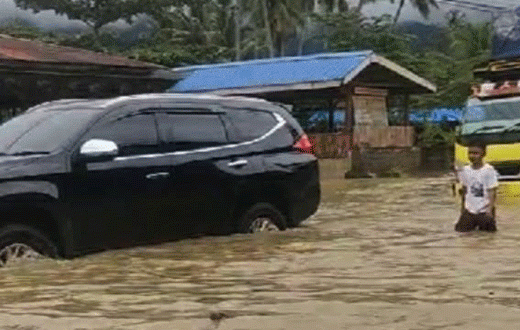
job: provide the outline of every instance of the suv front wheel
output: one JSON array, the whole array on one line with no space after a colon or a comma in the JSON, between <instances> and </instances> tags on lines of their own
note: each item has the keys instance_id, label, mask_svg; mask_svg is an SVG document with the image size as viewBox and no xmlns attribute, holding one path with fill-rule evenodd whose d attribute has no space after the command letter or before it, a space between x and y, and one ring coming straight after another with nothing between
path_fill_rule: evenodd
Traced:
<instances>
[{"instance_id":1,"label":"suv front wheel","mask_svg":"<svg viewBox=\"0 0 520 330\"><path fill-rule=\"evenodd\" d=\"M0 230L0 267L7 266L24 262L32 261L46 257L56 258L58 254L56 246L40 232L32 228L21 225L8 225Z\"/></svg>"},{"instance_id":2,"label":"suv front wheel","mask_svg":"<svg viewBox=\"0 0 520 330\"><path fill-rule=\"evenodd\" d=\"M259 203L254 205L244 212L239 223L239 232L244 233L252 233L268 231L276 231L285 230L287 226L285 218L281 212L272 205L268 203Z\"/></svg>"}]
</instances>

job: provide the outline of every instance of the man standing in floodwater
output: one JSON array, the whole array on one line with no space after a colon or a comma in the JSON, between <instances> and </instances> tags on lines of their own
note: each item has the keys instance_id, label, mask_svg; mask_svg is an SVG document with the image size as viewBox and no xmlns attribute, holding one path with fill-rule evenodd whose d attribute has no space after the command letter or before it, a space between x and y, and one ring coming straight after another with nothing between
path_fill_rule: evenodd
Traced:
<instances>
[{"instance_id":1,"label":"man standing in floodwater","mask_svg":"<svg viewBox=\"0 0 520 330\"><path fill-rule=\"evenodd\" d=\"M472 164L465 166L459 174L459 180L462 185L462 204L461 215L454 229L459 232L466 232L471 231L477 228L484 231L494 232L497 230L495 216L495 203L498 184L497 174L494 168L490 165L484 162L483 159L486 154L486 145L482 143L471 143L468 147L468 158Z\"/></svg>"}]
</instances>

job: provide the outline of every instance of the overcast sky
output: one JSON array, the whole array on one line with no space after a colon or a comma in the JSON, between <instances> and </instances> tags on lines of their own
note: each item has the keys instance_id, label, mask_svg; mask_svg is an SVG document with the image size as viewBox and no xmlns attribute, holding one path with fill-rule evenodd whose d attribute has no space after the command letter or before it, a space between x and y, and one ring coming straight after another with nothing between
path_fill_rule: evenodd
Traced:
<instances>
[{"instance_id":1,"label":"overcast sky","mask_svg":"<svg viewBox=\"0 0 520 330\"><path fill-rule=\"evenodd\" d=\"M13 0L0 0L0 19L19 17L25 19L27 19L35 23L40 27L46 30L50 30L58 28L80 27L84 25L81 22L68 20L66 16L57 16L54 11L44 11L37 14L17 8ZM450 0L438 0L440 4L440 9L433 8L432 12L428 20L424 20L417 10L409 5L405 6L400 17L400 22L404 21L413 20L438 24L442 23L447 12L452 9L462 9L469 20L476 21L486 21L491 19L493 15L473 10L464 9L445 3ZM379 0L377 3L366 5L363 11L368 16L385 14L383 13L395 14L397 8L397 4L391 4L389 0ZM487 4L512 8L520 5L520 0L466 0L474 3ZM350 3L355 5L360 0L346 0Z\"/></svg>"},{"instance_id":2,"label":"overcast sky","mask_svg":"<svg viewBox=\"0 0 520 330\"><path fill-rule=\"evenodd\" d=\"M474 22L479 21L488 21L493 19L493 14L477 10L473 10L450 4L450 0L437 0L439 5L439 9L433 7L430 15L428 19L424 19L420 14L418 10L412 6L408 5L403 8L399 21L406 21L410 20L438 24L445 22L446 14L452 10L458 10L462 11L467 19ZM388 0L379 0L377 3L365 5L363 12L368 16L379 15L386 13L395 14L398 8L398 0L393 4ZM471 2L475 4L492 5L499 7L510 8L514 8L520 5L520 0L463 0L467 3ZM346 0L352 3L358 4L358 0Z\"/></svg>"},{"instance_id":3,"label":"overcast sky","mask_svg":"<svg viewBox=\"0 0 520 330\"><path fill-rule=\"evenodd\" d=\"M37 14L35 14L31 11L25 11L17 8L13 0L0 0L0 19L2 20L10 18L16 18L16 17L29 20L35 23L43 29L48 30L52 30L57 27L62 28L83 26L84 25L80 22L68 20L67 16L59 16L52 10L40 12Z\"/></svg>"}]
</instances>

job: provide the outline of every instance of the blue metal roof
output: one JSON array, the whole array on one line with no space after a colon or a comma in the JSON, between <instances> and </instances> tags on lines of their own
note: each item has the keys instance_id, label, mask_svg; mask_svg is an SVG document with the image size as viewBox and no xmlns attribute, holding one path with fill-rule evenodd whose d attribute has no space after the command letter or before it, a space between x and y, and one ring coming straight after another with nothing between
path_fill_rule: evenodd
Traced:
<instances>
[{"instance_id":1,"label":"blue metal roof","mask_svg":"<svg viewBox=\"0 0 520 330\"><path fill-rule=\"evenodd\" d=\"M342 81L372 55L373 51L364 51L362 52L332 53L293 57L288 57L264 60L257 60L215 65L208 65L181 69L181 71L192 72L188 76L169 89L168 92L197 92L226 89L298 84L303 83L314 83L336 81Z\"/></svg>"},{"instance_id":2,"label":"blue metal roof","mask_svg":"<svg viewBox=\"0 0 520 330\"><path fill-rule=\"evenodd\" d=\"M462 110L458 108L435 108L428 111L412 111L409 116L411 123L423 123L428 122L432 123L453 122L460 122L462 119Z\"/></svg>"}]
</instances>

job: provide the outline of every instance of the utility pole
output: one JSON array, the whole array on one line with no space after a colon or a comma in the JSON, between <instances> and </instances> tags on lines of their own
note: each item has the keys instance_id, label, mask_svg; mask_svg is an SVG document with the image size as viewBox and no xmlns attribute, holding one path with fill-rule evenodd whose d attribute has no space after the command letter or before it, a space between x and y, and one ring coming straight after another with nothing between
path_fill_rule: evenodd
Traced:
<instances>
[{"instance_id":1,"label":"utility pole","mask_svg":"<svg viewBox=\"0 0 520 330\"><path fill-rule=\"evenodd\" d=\"M240 6L239 1L241 0L233 0L232 3L232 7L234 19L235 29L235 61L239 61L241 56L240 51Z\"/></svg>"}]
</instances>

